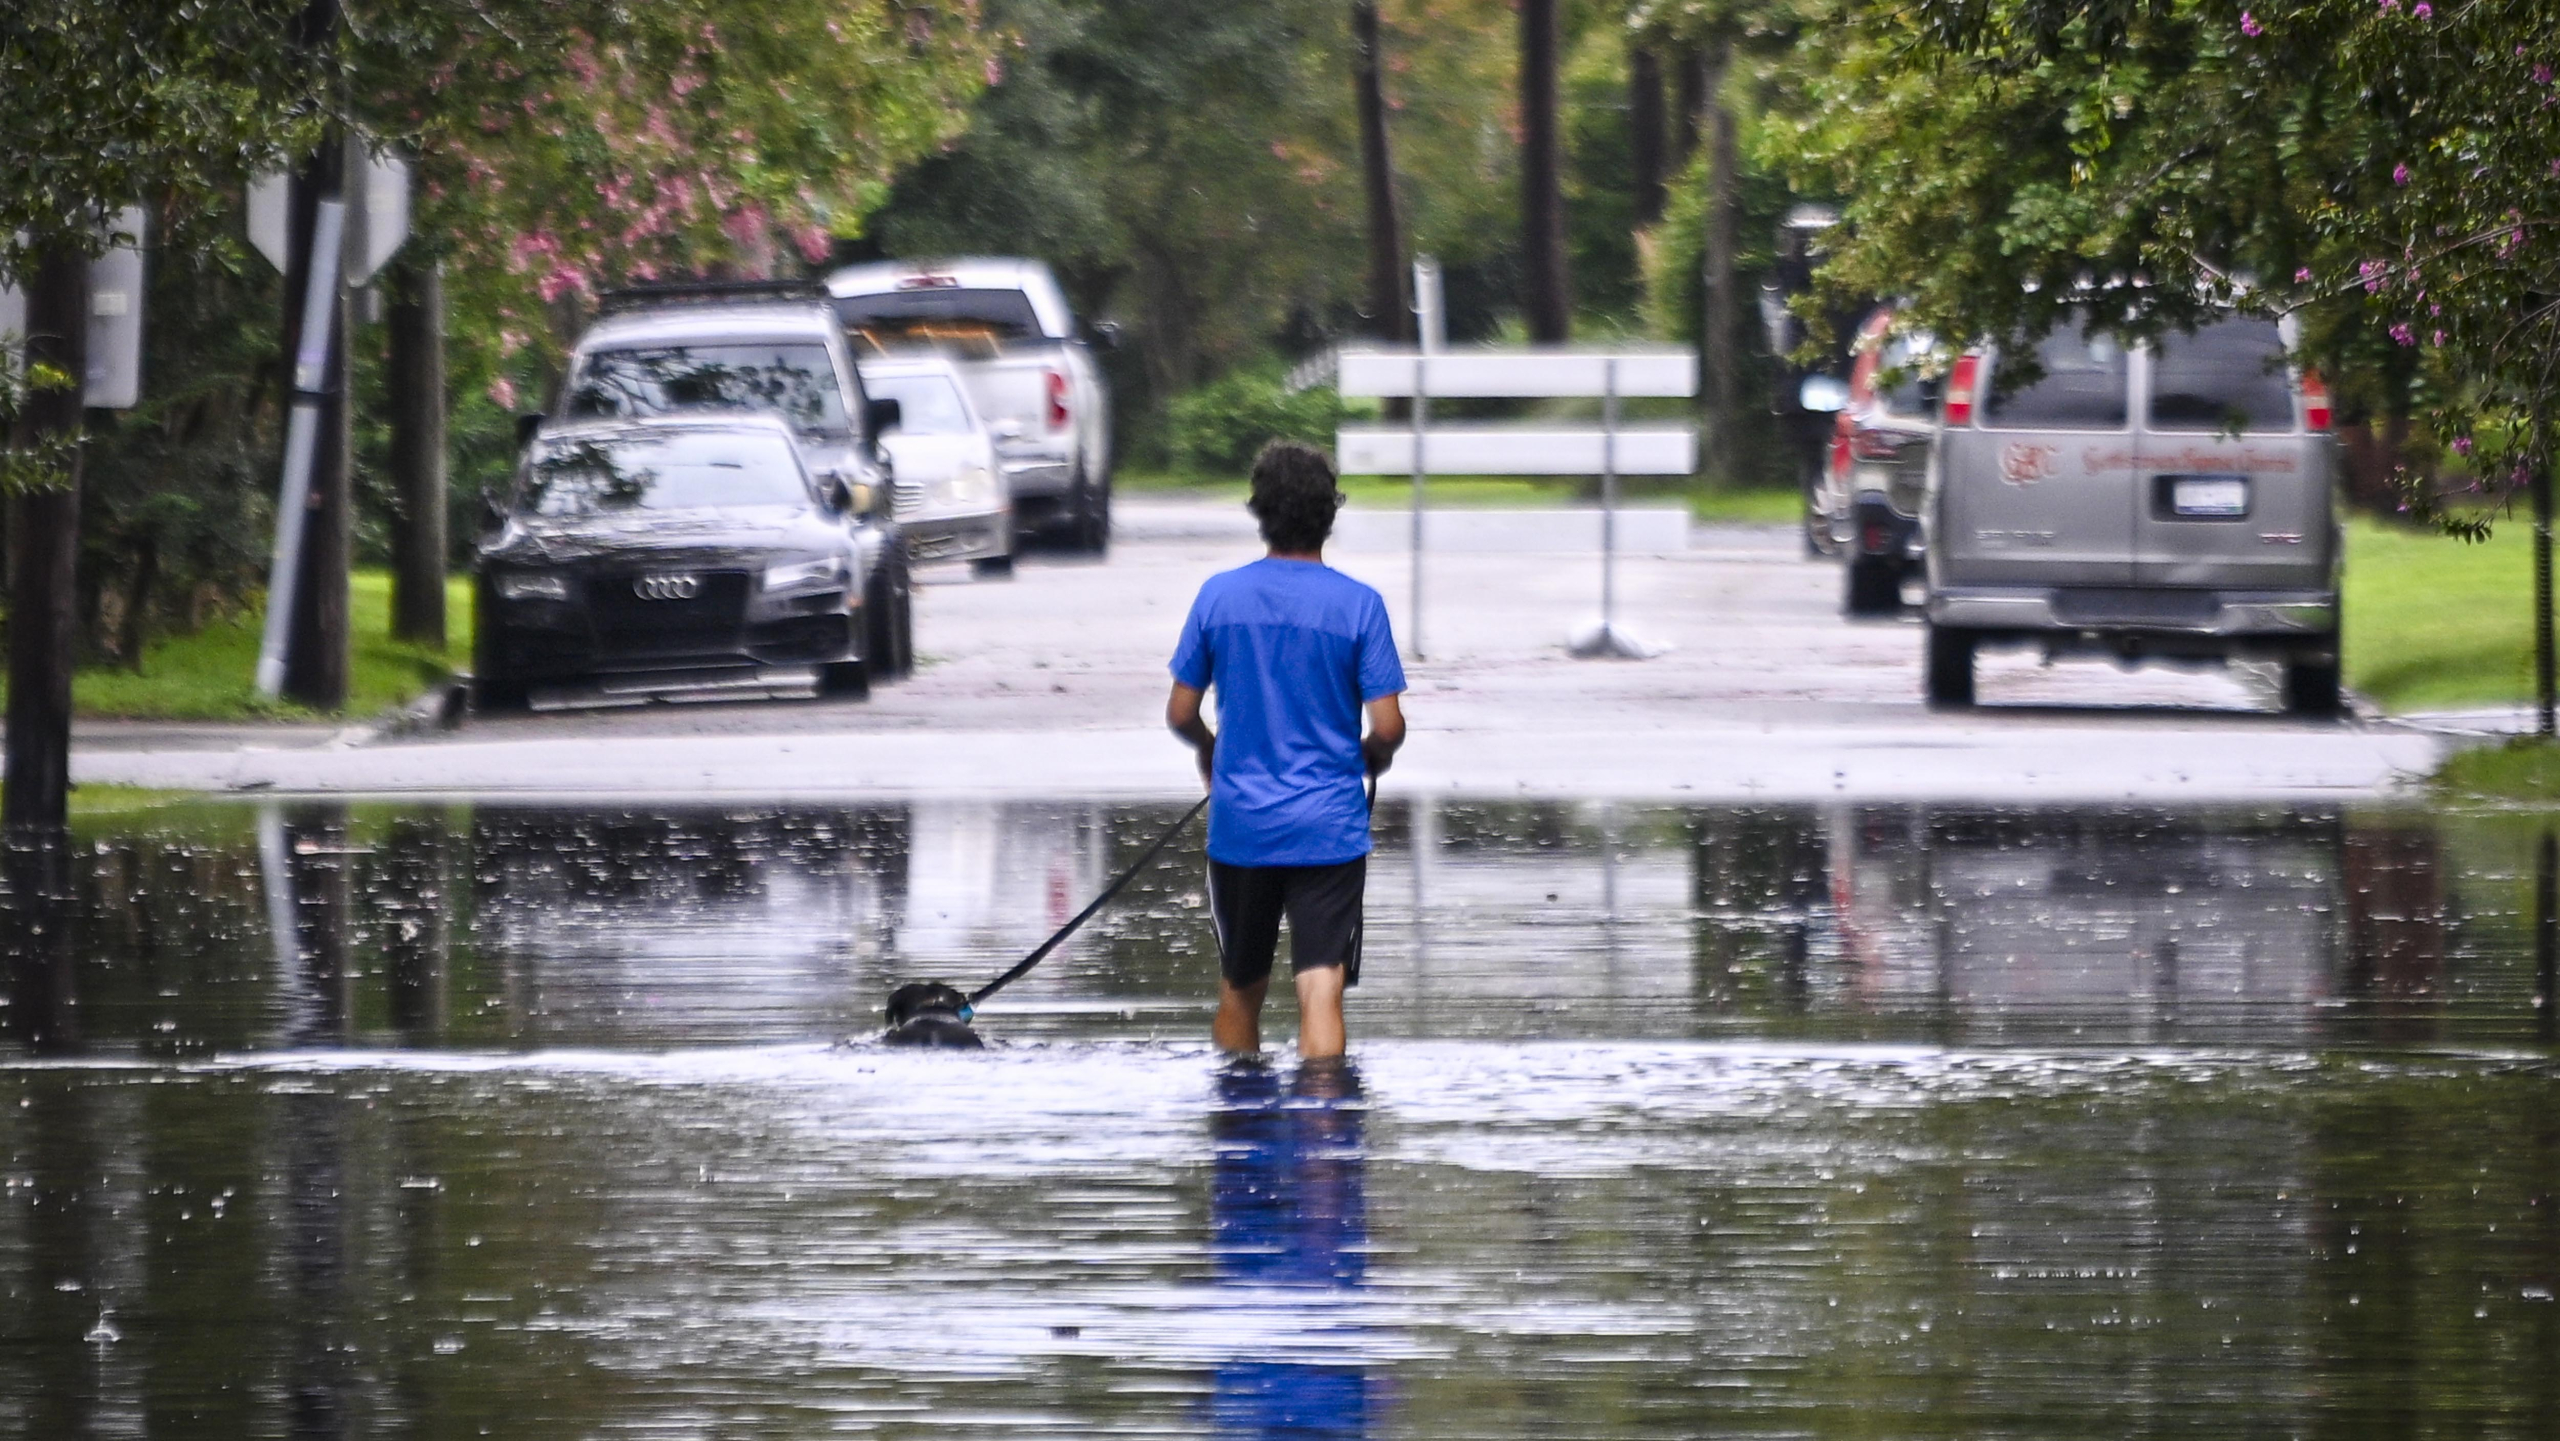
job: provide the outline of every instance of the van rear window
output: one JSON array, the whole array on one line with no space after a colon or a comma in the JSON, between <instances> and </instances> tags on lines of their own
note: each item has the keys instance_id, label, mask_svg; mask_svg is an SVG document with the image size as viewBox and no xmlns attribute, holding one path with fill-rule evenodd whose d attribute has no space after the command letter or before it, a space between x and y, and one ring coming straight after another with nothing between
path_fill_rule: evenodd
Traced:
<instances>
[{"instance_id":1,"label":"van rear window","mask_svg":"<svg viewBox=\"0 0 2560 1441\"><path fill-rule=\"evenodd\" d=\"M2034 366L2002 365L1994 369L1993 388L1985 407L1985 424L2005 429L2122 429L2127 422L2129 370L2126 350L2118 340L2103 333L2087 337L2074 330L2062 330L2048 336L2038 347Z\"/></svg>"},{"instance_id":2,"label":"van rear window","mask_svg":"<svg viewBox=\"0 0 2560 1441\"><path fill-rule=\"evenodd\" d=\"M2291 381L2284 362L2284 346L2276 324L2264 319L2234 318L2204 326L2191 335L2167 335L2158 343L2152 367L2148 425L2159 430L2219 432L2292 431L2295 419Z\"/></svg>"}]
</instances>

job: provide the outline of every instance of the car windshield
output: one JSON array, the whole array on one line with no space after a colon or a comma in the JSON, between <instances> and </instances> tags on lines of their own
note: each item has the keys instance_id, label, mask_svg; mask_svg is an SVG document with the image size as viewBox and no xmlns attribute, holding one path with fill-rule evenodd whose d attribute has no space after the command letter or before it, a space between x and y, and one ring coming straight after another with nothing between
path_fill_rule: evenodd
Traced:
<instances>
[{"instance_id":1,"label":"car windshield","mask_svg":"<svg viewBox=\"0 0 2560 1441\"><path fill-rule=\"evenodd\" d=\"M2120 429L2128 422L2128 356L2121 343L2108 334L2085 335L2067 327L2048 336L2037 348L2032 361L2022 364L2008 360L1995 369L1994 385L1985 408L1987 424L1997 428Z\"/></svg>"},{"instance_id":2,"label":"car windshield","mask_svg":"<svg viewBox=\"0 0 2560 1441\"><path fill-rule=\"evenodd\" d=\"M2148 423L2156 429L2186 431L2290 431L2294 424L2294 406L2283 341L2274 321L2237 317L2204 326L2192 334L2163 336L2153 356Z\"/></svg>"},{"instance_id":3,"label":"car windshield","mask_svg":"<svg viewBox=\"0 0 2560 1441\"><path fill-rule=\"evenodd\" d=\"M525 467L518 489L518 512L549 517L568 517L622 509L671 510L736 507L805 506L811 501L790 441L771 432L700 432L658 436L561 439L546 443Z\"/></svg>"},{"instance_id":4,"label":"car windshield","mask_svg":"<svg viewBox=\"0 0 2560 1441\"><path fill-rule=\"evenodd\" d=\"M679 412L740 411L781 415L806 431L845 432L848 428L833 361L825 346L817 343L757 342L602 349L587 353L567 391L565 410L570 419L637 418Z\"/></svg>"},{"instance_id":5,"label":"car windshield","mask_svg":"<svg viewBox=\"0 0 2560 1441\"><path fill-rule=\"evenodd\" d=\"M898 401L901 412L896 429L903 434L966 434L972 430L968 411L956 386L945 375L927 374L878 377L865 375L865 387L872 398Z\"/></svg>"},{"instance_id":6,"label":"car windshield","mask_svg":"<svg viewBox=\"0 0 2560 1441\"><path fill-rule=\"evenodd\" d=\"M953 287L912 288L877 294L842 297L835 302L845 327L881 350L916 344L1009 342L1044 338L1044 332L1028 296L1019 290Z\"/></svg>"}]
</instances>

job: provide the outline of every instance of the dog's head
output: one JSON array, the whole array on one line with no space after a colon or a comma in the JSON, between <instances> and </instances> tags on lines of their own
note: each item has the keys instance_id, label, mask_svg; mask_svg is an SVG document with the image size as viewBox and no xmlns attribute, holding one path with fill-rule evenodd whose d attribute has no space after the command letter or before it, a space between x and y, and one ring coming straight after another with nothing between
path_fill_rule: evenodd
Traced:
<instances>
[{"instance_id":1,"label":"dog's head","mask_svg":"<svg viewBox=\"0 0 2560 1441\"><path fill-rule=\"evenodd\" d=\"M938 982L911 982L895 989L888 998L886 1006L887 1025L893 1030L928 1012L947 1012L955 1020L963 1018L969 1009L967 997L955 988Z\"/></svg>"}]
</instances>

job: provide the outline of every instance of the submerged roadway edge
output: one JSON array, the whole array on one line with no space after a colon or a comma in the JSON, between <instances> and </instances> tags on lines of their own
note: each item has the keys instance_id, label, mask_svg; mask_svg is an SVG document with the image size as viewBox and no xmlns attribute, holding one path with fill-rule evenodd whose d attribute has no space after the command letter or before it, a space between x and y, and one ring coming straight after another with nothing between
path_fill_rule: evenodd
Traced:
<instances>
[{"instance_id":1,"label":"submerged roadway edge","mask_svg":"<svg viewBox=\"0 0 2560 1441\"><path fill-rule=\"evenodd\" d=\"M2443 757L2445 738L2390 726L2345 725L2333 730L2219 727L2205 733L2055 725L2019 728L1987 723L1929 730L1803 726L1654 729L1596 733L1559 730L1417 730L1381 791L1474 797L1563 796L1667 800L2243 800L2309 797L2382 798L2426 776ZM179 790L349 795L752 797L786 799L950 796L1174 798L1197 794L1197 780L1178 744L1157 728L1109 730L593 737L306 749L135 750L75 752L74 781Z\"/></svg>"}]
</instances>

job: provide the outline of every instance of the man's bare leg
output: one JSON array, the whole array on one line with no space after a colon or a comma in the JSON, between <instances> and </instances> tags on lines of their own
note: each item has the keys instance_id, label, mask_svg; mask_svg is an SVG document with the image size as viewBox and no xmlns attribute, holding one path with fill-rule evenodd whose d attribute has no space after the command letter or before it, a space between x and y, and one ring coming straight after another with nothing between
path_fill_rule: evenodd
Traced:
<instances>
[{"instance_id":1,"label":"man's bare leg","mask_svg":"<svg viewBox=\"0 0 2560 1441\"><path fill-rule=\"evenodd\" d=\"M1213 1021L1213 1040L1221 1050L1237 1053L1251 1053L1260 1051L1259 1019L1267 990L1268 976L1247 987L1239 988L1221 979L1219 1005Z\"/></svg>"},{"instance_id":2,"label":"man's bare leg","mask_svg":"<svg viewBox=\"0 0 2560 1441\"><path fill-rule=\"evenodd\" d=\"M1295 981L1300 1010L1299 1052L1302 1061L1339 1057L1345 1052L1346 1039L1342 1008L1345 986L1345 971L1340 965L1297 971Z\"/></svg>"}]
</instances>

